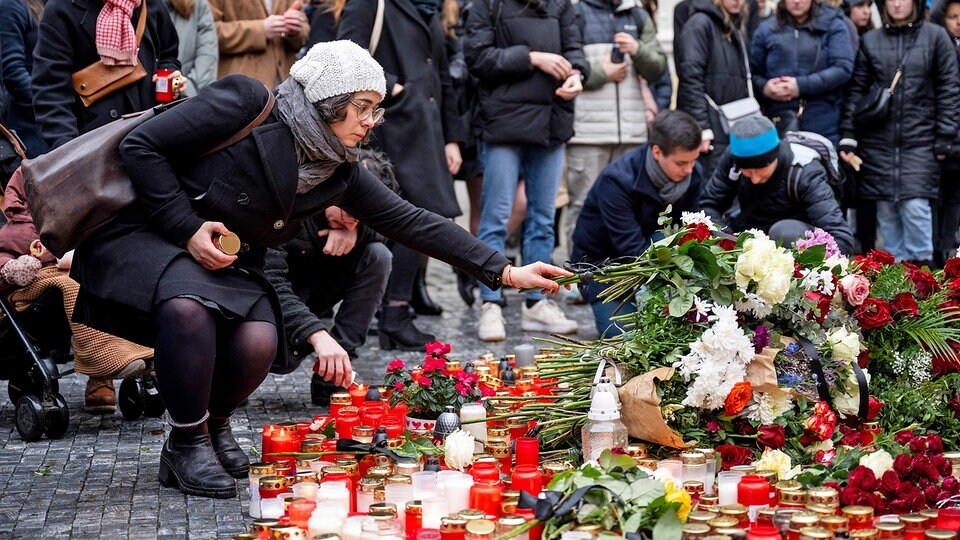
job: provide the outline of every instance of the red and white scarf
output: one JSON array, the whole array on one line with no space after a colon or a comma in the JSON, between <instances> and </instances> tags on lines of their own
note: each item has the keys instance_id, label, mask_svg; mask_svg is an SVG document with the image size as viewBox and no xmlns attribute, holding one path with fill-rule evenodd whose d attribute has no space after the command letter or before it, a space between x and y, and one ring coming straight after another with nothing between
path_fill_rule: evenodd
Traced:
<instances>
[{"instance_id":1,"label":"red and white scarf","mask_svg":"<svg viewBox=\"0 0 960 540\"><path fill-rule=\"evenodd\" d=\"M131 21L133 10L141 4L141 0L103 0L104 6L98 17L96 27L96 42L97 50L103 64L108 65L136 65L138 51L134 27Z\"/></svg>"}]
</instances>

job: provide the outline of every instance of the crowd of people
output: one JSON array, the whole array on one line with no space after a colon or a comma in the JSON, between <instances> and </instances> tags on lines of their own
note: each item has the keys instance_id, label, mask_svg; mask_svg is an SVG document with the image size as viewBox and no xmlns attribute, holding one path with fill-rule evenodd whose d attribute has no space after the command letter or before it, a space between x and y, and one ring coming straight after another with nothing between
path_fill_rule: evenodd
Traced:
<instances>
[{"instance_id":1,"label":"crowd of people","mask_svg":"<svg viewBox=\"0 0 960 540\"><path fill-rule=\"evenodd\" d=\"M683 0L674 7L673 70L659 39L654 0L0 0L1 123L17 134L33 159L125 115L158 105L158 80L173 81L173 98L190 97L137 128L122 142L121 153L139 200L62 261L34 250L35 228L0 263L7 289L27 287L46 265L52 279L70 271L76 297L67 314L124 347L126 361L88 371L87 410L110 413L115 402L112 380L151 356L173 429L161 455L161 481L193 494L230 497L248 464L230 433L229 415L270 371L289 372L308 356L315 357L312 399L321 406L351 379L352 362L374 322L383 349L418 350L436 337L415 327L414 317L442 312L426 293L425 272L430 255L456 266L460 296L471 307L479 297L478 334L486 342L506 339L504 285L531 288L520 301L522 331L576 333L579 326L548 293L558 291L548 278L569 273L552 266L556 246L567 247L570 264L582 268L640 254L651 244L661 212L701 211L732 231L756 228L787 244L816 227L830 233L847 255L874 248L878 227L884 248L901 260L936 266L956 249L960 215L960 0L879 0L729 0ZM600 303L601 286L589 284L569 296L591 304L601 334L620 331L610 318L633 309L632 299ZM91 92L80 72L92 66L131 66L132 75ZM30 215L16 174L7 191L6 215ZM454 180L464 181L469 198L469 231L449 221L460 214ZM237 143L206 155L202 150L239 132L260 116L256 129ZM223 254L212 239L233 232L242 240L239 254ZM502 254L516 243L521 267Z\"/></svg>"}]
</instances>

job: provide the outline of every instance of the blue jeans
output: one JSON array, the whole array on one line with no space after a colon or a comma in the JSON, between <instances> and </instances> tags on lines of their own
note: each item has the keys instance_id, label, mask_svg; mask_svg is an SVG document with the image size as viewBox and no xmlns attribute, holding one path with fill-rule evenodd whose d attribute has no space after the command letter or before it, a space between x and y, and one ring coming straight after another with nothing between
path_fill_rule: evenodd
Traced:
<instances>
[{"instance_id":1,"label":"blue jeans","mask_svg":"<svg viewBox=\"0 0 960 540\"><path fill-rule=\"evenodd\" d=\"M547 147L512 145L484 144L482 148L484 172L481 199L481 216L478 234L480 240L499 252L504 250L507 232L507 224L512 210L519 176L523 174L527 205L523 226L522 260L524 265L539 262L551 263L555 239L554 226L555 202L563 167L563 144ZM494 291L481 284L480 295L483 301L498 301L502 295L500 290ZM542 296L537 290L527 294L527 298L538 299Z\"/></svg>"},{"instance_id":2,"label":"blue jeans","mask_svg":"<svg viewBox=\"0 0 960 540\"><path fill-rule=\"evenodd\" d=\"M585 300L590 303L594 314L596 327L601 337L614 337L623 333L623 322L611 321L612 316L623 315L638 312L635 298L623 303L624 298L610 299L605 302L596 298L600 293L610 286L609 284L602 284L591 282L580 286L581 291Z\"/></svg>"},{"instance_id":3,"label":"blue jeans","mask_svg":"<svg viewBox=\"0 0 960 540\"><path fill-rule=\"evenodd\" d=\"M924 198L903 199L898 202L888 201L877 201L877 219L883 240L884 249L895 256L897 260L931 260L933 255L932 234L932 212L929 200Z\"/></svg>"}]
</instances>

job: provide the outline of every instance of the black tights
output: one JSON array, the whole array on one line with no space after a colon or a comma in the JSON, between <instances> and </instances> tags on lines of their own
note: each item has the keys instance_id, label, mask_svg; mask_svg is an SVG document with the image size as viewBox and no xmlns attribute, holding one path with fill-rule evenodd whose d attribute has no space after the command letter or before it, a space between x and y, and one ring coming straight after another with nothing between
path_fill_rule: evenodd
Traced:
<instances>
[{"instance_id":1,"label":"black tights","mask_svg":"<svg viewBox=\"0 0 960 540\"><path fill-rule=\"evenodd\" d=\"M192 424L198 422L208 410L213 417L226 417L265 380L276 353L277 345L277 333L275 324L261 321L229 321L195 300L187 298L172 298L155 307L154 318L160 330L156 343L154 359L159 390L172 421L178 424Z\"/></svg>"}]
</instances>

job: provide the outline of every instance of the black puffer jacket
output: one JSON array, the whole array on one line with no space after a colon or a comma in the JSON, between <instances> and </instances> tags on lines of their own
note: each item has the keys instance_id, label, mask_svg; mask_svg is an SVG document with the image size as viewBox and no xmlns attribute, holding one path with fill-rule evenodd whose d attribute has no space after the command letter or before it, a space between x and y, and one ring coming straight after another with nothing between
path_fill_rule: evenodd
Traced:
<instances>
[{"instance_id":1,"label":"black puffer jacket","mask_svg":"<svg viewBox=\"0 0 960 540\"><path fill-rule=\"evenodd\" d=\"M474 2L466 24L465 57L470 70L481 82L479 91L480 111L478 119L484 142L496 144L523 144L550 146L565 142L573 136L573 103L556 96L555 91L563 82L532 66L529 56L530 51L548 52L562 55L586 77L590 71L583 54L580 33L569 0L496 0Z\"/></svg>"},{"instance_id":2,"label":"black puffer jacket","mask_svg":"<svg viewBox=\"0 0 960 540\"><path fill-rule=\"evenodd\" d=\"M940 165L934 152L947 152L957 133L960 110L960 75L956 53L945 28L922 22L922 5L918 5L918 22L898 27L887 24L864 35L850 84L841 122L842 137L856 140L858 144L856 152L863 160L861 173L860 196L869 200L899 200L913 198L937 198L939 190ZM854 112L873 84L890 86L902 58L904 63L903 73L891 99L890 114L880 125L859 129L854 123Z\"/></svg>"},{"instance_id":3,"label":"black puffer jacket","mask_svg":"<svg viewBox=\"0 0 960 540\"><path fill-rule=\"evenodd\" d=\"M768 232L773 224L783 219L796 219L820 228L832 235L843 253L850 254L853 250L853 235L844 217L827 178L827 173L819 161L811 161L803 166L795 185L787 180L794 163L794 153L789 144L781 143L777 166L771 178L764 184L754 185L734 169L733 159L728 151L721 158L714 173L701 192L700 205L703 211L716 222L726 223L724 216L736 197L740 201L742 214L728 224L738 231L754 228Z\"/></svg>"},{"instance_id":4,"label":"black puffer jacket","mask_svg":"<svg viewBox=\"0 0 960 540\"><path fill-rule=\"evenodd\" d=\"M746 39L725 26L722 11L710 0L687 0L692 2L693 13L683 28L682 60L678 69L679 81L677 108L692 115L704 129L712 129L714 137L714 145L721 153L729 140L722 129L716 112L708 104L704 95L709 95L719 106L748 96L745 60L748 54ZM730 33L730 40L724 35Z\"/></svg>"},{"instance_id":5,"label":"black puffer jacket","mask_svg":"<svg viewBox=\"0 0 960 540\"><path fill-rule=\"evenodd\" d=\"M954 173L960 170L960 129L955 137L948 154L948 158L943 164L944 170ZM945 20L947 8L950 4L960 2L960 0L939 0L931 7L930 22L946 28ZM958 59L958 69L960 69L960 38L949 36Z\"/></svg>"}]
</instances>

